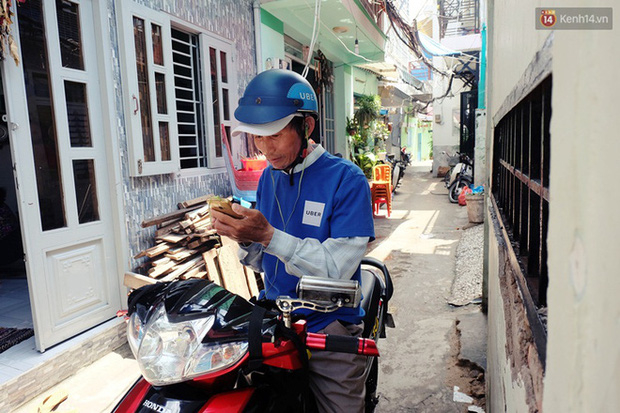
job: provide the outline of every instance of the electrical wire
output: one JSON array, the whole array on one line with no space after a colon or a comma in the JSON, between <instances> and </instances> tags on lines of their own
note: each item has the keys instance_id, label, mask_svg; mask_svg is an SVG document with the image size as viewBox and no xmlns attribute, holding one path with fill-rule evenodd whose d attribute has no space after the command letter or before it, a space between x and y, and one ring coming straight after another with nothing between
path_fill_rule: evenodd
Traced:
<instances>
[{"instance_id":1,"label":"electrical wire","mask_svg":"<svg viewBox=\"0 0 620 413\"><path fill-rule=\"evenodd\" d=\"M373 60L369 59L364 56L354 52L355 51L350 50L342 40L336 35L329 30L329 31L343 46L349 53L355 56L364 60L369 63L379 63L383 61L381 60ZM325 27L329 29L326 25Z\"/></svg>"},{"instance_id":2,"label":"electrical wire","mask_svg":"<svg viewBox=\"0 0 620 413\"><path fill-rule=\"evenodd\" d=\"M433 98L432 99L428 101L424 101L417 99L413 97L411 99L412 102L415 102L420 104L424 104L425 105L418 109L418 113L419 112L427 111L426 110L430 105L436 101L445 99L451 92L453 79L457 76L453 73L452 72L449 79L448 86L445 93L443 95Z\"/></svg>"},{"instance_id":3,"label":"electrical wire","mask_svg":"<svg viewBox=\"0 0 620 413\"><path fill-rule=\"evenodd\" d=\"M310 44L309 49L307 61L304 68L301 75L305 78L308 75L310 63L313 57L314 47L320 31L320 16L321 0L315 0L315 12L313 26L313 30Z\"/></svg>"},{"instance_id":4,"label":"electrical wire","mask_svg":"<svg viewBox=\"0 0 620 413\"><path fill-rule=\"evenodd\" d=\"M413 21L413 26L408 25L399 14L391 0L384 0L386 14L395 33L402 42L413 51L416 56L428 67L435 72L443 76L449 76L450 74L436 68L426 56L422 53L421 49L424 49L420 42L417 29L417 24L415 18Z\"/></svg>"},{"instance_id":5,"label":"electrical wire","mask_svg":"<svg viewBox=\"0 0 620 413\"><path fill-rule=\"evenodd\" d=\"M337 41L341 43L344 48L351 54L355 56L364 60L369 63L379 63L383 60L371 60L360 54L356 53L349 48L326 24L321 21L320 20L320 24L326 29L326 32L330 33ZM305 4L310 7L310 4L305 0L304 0ZM366 38L368 38L362 30L361 32ZM345 4L345 9L346 7L350 14L351 12ZM343 1L343 6L345 3ZM317 36L318 38L318 33Z\"/></svg>"},{"instance_id":6,"label":"electrical wire","mask_svg":"<svg viewBox=\"0 0 620 413\"><path fill-rule=\"evenodd\" d=\"M425 10L429 2L434 1L432 0L426 0L426 1L422 7L419 10L417 14L414 19L417 21L418 18L422 12L423 11Z\"/></svg>"},{"instance_id":7,"label":"electrical wire","mask_svg":"<svg viewBox=\"0 0 620 413\"><path fill-rule=\"evenodd\" d=\"M280 202L277 196L276 184L275 180L273 176L273 169L270 170L270 173L274 195L278 208L279 215L280 215L283 227L283 232L286 232L287 227L290 220L295 211L300 197L301 191L301 187L306 167L306 157L302 162L302 169L300 177L296 200L295 201L292 209L288 217L285 221L283 212L281 206ZM278 277L278 266L280 259L276 257L276 262L274 270L274 280L270 283L273 287ZM267 294L272 287L267 287L265 294ZM289 171L292 175L293 170Z\"/></svg>"},{"instance_id":8,"label":"electrical wire","mask_svg":"<svg viewBox=\"0 0 620 413\"><path fill-rule=\"evenodd\" d=\"M423 101L415 99L416 102L425 105L420 109L423 111L427 109L429 105L436 101L441 101L450 95L454 78L462 80L467 84L471 83L471 74L467 73L459 73L455 72L453 67L446 71L436 68L430 61L420 50L425 50L421 43L418 32L416 18L411 26L405 23L393 4L391 0L383 0L385 7L385 11L396 36L428 67L435 72L443 76L449 76L448 86L445 93L428 101ZM461 64L465 64L464 60L477 63L480 59L470 55L464 54L465 58L455 57Z\"/></svg>"}]
</instances>

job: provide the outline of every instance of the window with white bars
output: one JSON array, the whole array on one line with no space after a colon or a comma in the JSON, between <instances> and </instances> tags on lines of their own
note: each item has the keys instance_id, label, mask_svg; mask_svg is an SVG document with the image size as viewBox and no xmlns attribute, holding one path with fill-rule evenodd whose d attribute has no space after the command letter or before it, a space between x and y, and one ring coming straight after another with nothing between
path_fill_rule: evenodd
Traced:
<instances>
[{"instance_id":1,"label":"window with white bars","mask_svg":"<svg viewBox=\"0 0 620 413\"><path fill-rule=\"evenodd\" d=\"M224 151L220 129L223 124L229 136L232 125L232 113L237 102L235 67L232 60L233 43L202 31L199 27L180 21L169 15L130 1L122 2L119 13L121 46L124 57L123 78L130 160L130 169L132 176L152 175L207 167L212 168L224 166Z\"/></svg>"}]
</instances>

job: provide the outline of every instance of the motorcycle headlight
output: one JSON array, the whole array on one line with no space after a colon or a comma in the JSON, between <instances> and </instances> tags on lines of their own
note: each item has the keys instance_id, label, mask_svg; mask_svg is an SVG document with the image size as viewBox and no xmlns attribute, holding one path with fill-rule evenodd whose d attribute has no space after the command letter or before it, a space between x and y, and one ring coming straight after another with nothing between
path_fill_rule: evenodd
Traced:
<instances>
[{"instance_id":1,"label":"motorcycle headlight","mask_svg":"<svg viewBox=\"0 0 620 413\"><path fill-rule=\"evenodd\" d=\"M144 329L143 328L144 326L137 313L133 313L129 319L127 327L127 336L128 342L133 353L136 358L138 354L139 345L142 338Z\"/></svg>"},{"instance_id":2,"label":"motorcycle headlight","mask_svg":"<svg viewBox=\"0 0 620 413\"><path fill-rule=\"evenodd\" d=\"M238 362L248 350L248 342L234 342L222 344L215 343L203 344L198 348L187 367L187 372L188 376L195 377L206 372L221 370Z\"/></svg>"},{"instance_id":3,"label":"motorcycle headlight","mask_svg":"<svg viewBox=\"0 0 620 413\"><path fill-rule=\"evenodd\" d=\"M166 385L188 380L209 372L217 371L232 365L239 361L247 351L247 342L238 342L222 344L218 343L200 343L207 332L212 328L215 318L211 316L194 320L171 323L168 319L164 305L160 304L145 327L141 325L139 318L132 324L133 314L128 325L128 340L131 346L136 345L135 355L145 379L153 385Z\"/></svg>"}]
</instances>

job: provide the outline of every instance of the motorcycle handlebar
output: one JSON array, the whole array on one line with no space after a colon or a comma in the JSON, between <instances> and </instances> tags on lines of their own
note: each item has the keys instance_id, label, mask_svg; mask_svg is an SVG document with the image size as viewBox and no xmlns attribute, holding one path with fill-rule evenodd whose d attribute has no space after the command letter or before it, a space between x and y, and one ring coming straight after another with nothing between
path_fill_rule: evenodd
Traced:
<instances>
[{"instance_id":1,"label":"motorcycle handlebar","mask_svg":"<svg viewBox=\"0 0 620 413\"><path fill-rule=\"evenodd\" d=\"M375 341L371 339L334 335L314 333L307 333L306 342L306 346L310 349L324 350L329 351L378 357L380 355Z\"/></svg>"}]
</instances>

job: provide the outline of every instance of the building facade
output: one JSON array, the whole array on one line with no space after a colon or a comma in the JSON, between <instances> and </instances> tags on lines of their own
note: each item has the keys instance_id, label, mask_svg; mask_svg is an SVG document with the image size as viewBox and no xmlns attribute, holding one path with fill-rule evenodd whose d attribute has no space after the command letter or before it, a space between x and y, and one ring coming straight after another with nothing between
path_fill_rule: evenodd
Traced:
<instances>
[{"instance_id":1,"label":"building facade","mask_svg":"<svg viewBox=\"0 0 620 413\"><path fill-rule=\"evenodd\" d=\"M616 95L610 85L619 56L608 52L615 47L616 30L591 27L578 30L559 30L536 29L541 14L537 2L529 1L516 8L507 2L492 0L489 4L489 55L487 96L487 159L488 175L486 276L488 287L488 329L487 412L557 412L614 411L619 404L620 372L619 328L620 302L617 297L620 281L615 242L620 225L616 207L620 201L618 193L607 186L607 179L620 145L613 135L620 125L613 111ZM579 1L571 4L576 7L592 7L591 2Z\"/></svg>"},{"instance_id":2,"label":"building facade","mask_svg":"<svg viewBox=\"0 0 620 413\"><path fill-rule=\"evenodd\" d=\"M40 352L113 317L125 304L126 289L122 282L123 273L141 264L132 257L153 243L153 229L140 227L142 220L178 209L176 203L207 194L229 195L230 187L224 166L220 123L229 131L238 97L251 77L256 74L252 6L250 2L209 1L197 6L194 2L85 0L65 1L34 0L13 4L12 33L19 63L8 56L2 63L3 114L9 142L0 149L2 185L8 193L7 202L19 217L36 347ZM232 141L233 151L237 156L244 153L244 141Z\"/></svg>"},{"instance_id":3,"label":"building facade","mask_svg":"<svg viewBox=\"0 0 620 413\"><path fill-rule=\"evenodd\" d=\"M258 34L257 55L260 71L275 67L285 67L300 73L307 69L307 78L317 91L322 122L312 138L321 142L328 151L348 157L350 152L346 130L346 118L353 118L355 94L378 94L377 76L355 67L369 61L383 62L386 37L383 30L385 23L385 16L378 5L367 0L354 0L309 2L302 0L274 0L260 4L260 30ZM312 45L315 52L310 56L309 50Z\"/></svg>"},{"instance_id":4,"label":"building facade","mask_svg":"<svg viewBox=\"0 0 620 413\"><path fill-rule=\"evenodd\" d=\"M433 39L445 49L441 55L435 55L432 60L437 72L432 83L433 109L434 120L433 127L433 172L437 174L439 167L447 167L451 156L458 152L467 153L474 160L474 148L476 144L475 129L475 110L478 106L477 93L480 77L479 72L482 37L481 33L485 16L485 2L477 0L454 1L442 0L438 1L439 15L434 21L433 30Z\"/></svg>"}]
</instances>

